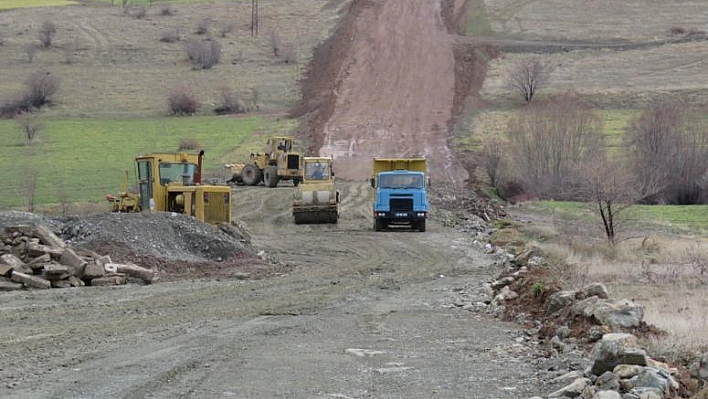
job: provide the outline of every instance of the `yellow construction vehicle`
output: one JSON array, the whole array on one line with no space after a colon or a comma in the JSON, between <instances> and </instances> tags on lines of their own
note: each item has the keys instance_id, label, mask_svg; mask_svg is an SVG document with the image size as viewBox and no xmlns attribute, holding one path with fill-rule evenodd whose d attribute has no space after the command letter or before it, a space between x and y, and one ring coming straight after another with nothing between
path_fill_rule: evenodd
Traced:
<instances>
[{"instance_id":1,"label":"yellow construction vehicle","mask_svg":"<svg viewBox=\"0 0 708 399\"><path fill-rule=\"evenodd\" d=\"M142 211L183 213L194 217L201 221L212 224L231 223L231 188L227 186L201 185L202 165L204 150L198 154L178 153L157 153L135 156L138 193L128 193L128 170L124 177L122 189L118 197L109 194L105 197L112 203L112 212L138 212Z\"/></svg>"},{"instance_id":2,"label":"yellow construction vehicle","mask_svg":"<svg viewBox=\"0 0 708 399\"><path fill-rule=\"evenodd\" d=\"M331 157L303 157L303 182L295 188L293 202L293 216L296 224L311 223L338 223L340 211L340 193L336 188Z\"/></svg>"},{"instance_id":3,"label":"yellow construction vehicle","mask_svg":"<svg viewBox=\"0 0 708 399\"><path fill-rule=\"evenodd\" d=\"M255 186L262 182L268 187L276 187L281 180L291 180L296 187L303 180L301 165L302 152L299 147L299 143L292 137L271 137L267 141L265 150L261 153L251 153L248 162L244 164L226 164L225 166L230 169L232 177L226 183L238 183L251 186Z\"/></svg>"}]
</instances>

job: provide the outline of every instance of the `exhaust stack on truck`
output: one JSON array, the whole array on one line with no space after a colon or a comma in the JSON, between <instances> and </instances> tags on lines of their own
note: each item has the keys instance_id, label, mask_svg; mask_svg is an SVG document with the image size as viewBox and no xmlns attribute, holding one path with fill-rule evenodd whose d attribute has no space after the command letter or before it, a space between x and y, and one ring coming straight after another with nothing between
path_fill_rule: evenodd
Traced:
<instances>
[{"instance_id":1,"label":"exhaust stack on truck","mask_svg":"<svg viewBox=\"0 0 708 399\"><path fill-rule=\"evenodd\" d=\"M373 176L371 180L371 185L375 190L373 209L374 231L380 231L394 225L407 225L422 232L426 231L426 223L429 213L429 207L426 189L427 162L425 158L419 157L415 158L373 158Z\"/></svg>"}]
</instances>

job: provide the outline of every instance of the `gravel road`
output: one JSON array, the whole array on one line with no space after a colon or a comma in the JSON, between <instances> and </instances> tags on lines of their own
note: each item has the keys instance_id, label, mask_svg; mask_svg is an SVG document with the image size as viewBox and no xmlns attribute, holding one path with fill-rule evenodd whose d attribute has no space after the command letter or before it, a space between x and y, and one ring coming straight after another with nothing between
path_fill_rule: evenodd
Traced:
<instances>
[{"instance_id":1,"label":"gravel road","mask_svg":"<svg viewBox=\"0 0 708 399\"><path fill-rule=\"evenodd\" d=\"M486 315L476 303L487 299L482 285L499 273L494 259L486 254L472 236L431 222L426 234L406 230L374 233L369 214L371 194L365 182L340 183L343 199L342 220L336 225L294 225L290 215L292 188L234 187L234 217L249 226L254 252L287 267L288 272L261 279L241 279L233 277L182 279L145 286L89 287L0 293L0 397L5 398L458 398L523 398L542 393L533 366L537 354L523 343L524 332L515 325L504 323Z\"/></svg>"}]
</instances>

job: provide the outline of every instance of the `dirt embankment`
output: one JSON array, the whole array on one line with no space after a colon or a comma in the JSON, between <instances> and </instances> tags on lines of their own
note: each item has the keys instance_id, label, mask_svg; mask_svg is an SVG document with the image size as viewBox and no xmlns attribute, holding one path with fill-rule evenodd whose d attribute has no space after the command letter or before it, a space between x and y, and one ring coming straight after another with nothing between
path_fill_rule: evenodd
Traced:
<instances>
[{"instance_id":1,"label":"dirt embankment","mask_svg":"<svg viewBox=\"0 0 708 399\"><path fill-rule=\"evenodd\" d=\"M448 145L459 115L471 105L479 106L476 94L483 82L485 69L483 60L495 54L492 48L458 44L456 40L467 5L465 1L448 0L437 2L418 0L399 2L362 0L352 2L350 10L331 39L317 49L302 86L303 102L295 114L303 117L302 134L309 139L311 152L335 156L339 177L347 179L366 179L371 173L371 158L375 156L390 157L424 155L429 159L432 179L439 184L448 183L461 187L469 179L469 173Z\"/></svg>"}]
</instances>

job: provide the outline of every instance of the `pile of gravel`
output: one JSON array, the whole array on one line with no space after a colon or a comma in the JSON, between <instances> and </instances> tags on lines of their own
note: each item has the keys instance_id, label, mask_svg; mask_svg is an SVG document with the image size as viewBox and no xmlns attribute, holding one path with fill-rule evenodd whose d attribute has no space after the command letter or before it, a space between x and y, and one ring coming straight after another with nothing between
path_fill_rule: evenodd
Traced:
<instances>
[{"instance_id":1,"label":"pile of gravel","mask_svg":"<svg viewBox=\"0 0 708 399\"><path fill-rule=\"evenodd\" d=\"M146 255L169 260L178 260L190 262L221 261L229 258L244 251L246 245L240 236L227 234L220 229L185 215L165 212L151 213L103 213L79 217L57 218L22 212L0 212L0 228L13 225L27 225L46 224L59 234L70 246L78 247L101 243L103 247L111 243L122 244L138 255Z\"/></svg>"}]
</instances>

